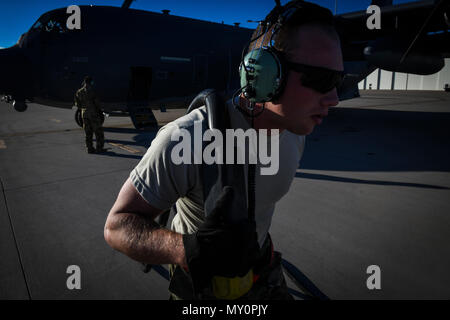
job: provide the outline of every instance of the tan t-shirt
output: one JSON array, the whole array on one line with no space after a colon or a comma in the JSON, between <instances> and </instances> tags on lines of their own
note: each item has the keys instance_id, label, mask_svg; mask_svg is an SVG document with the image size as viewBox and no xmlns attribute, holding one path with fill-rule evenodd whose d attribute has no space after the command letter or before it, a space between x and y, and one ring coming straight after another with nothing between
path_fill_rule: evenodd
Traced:
<instances>
[{"instance_id":1,"label":"tan t-shirt","mask_svg":"<svg viewBox=\"0 0 450 320\"><path fill-rule=\"evenodd\" d=\"M173 219L171 229L182 234L195 232L204 219L203 204L203 191L200 171L202 165L192 164L174 164L171 157L172 150L180 141L171 141L171 135L182 129L187 130L194 138L194 121L203 121L203 127L207 128L206 107L201 107L161 128L144 156L131 173L130 177L136 189L147 202L153 206L162 210L166 210L176 203L178 213ZM255 182L256 186L255 195L255 216L259 243L262 245L269 230L276 203L287 193L294 177L304 150L305 137L293 134L285 129L279 136L279 171L274 175L261 175L261 167L270 167L258 163L256 167ZM230 115L231 124L234 129L241 128L246 131L250 126L240 111L235 109L230 100L227 105ZM194 154L194 144L192 140L192 154Z\"/></svg>"}]
</instances>

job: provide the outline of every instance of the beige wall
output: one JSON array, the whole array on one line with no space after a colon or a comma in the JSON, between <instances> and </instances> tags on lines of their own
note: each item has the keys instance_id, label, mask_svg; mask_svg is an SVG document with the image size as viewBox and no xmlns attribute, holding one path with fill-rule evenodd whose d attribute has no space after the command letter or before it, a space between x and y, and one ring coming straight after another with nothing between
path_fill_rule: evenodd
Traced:
<instances>
[{"instance_id":1,"label":"beige wall","mask_svg":"<svg viewBox=\"0 0 450 320\"><path fill-rule=\"evenodd\" d=\"M424 76L412 74L398 73L395 74L394 83L394 90L442 90L447 82L450 86L450 59L445 59L445 67L439 72L432 75ZM391 89L392 79L392 72L383 70L379 73L378 68L366 78L366 89L369 89L369 84L372 84L372 89L377 90L378 79L380 74L380 89L389 90ZM364 80L358 84L359 89L364 89Z\"/></svg>"}]
</instances>

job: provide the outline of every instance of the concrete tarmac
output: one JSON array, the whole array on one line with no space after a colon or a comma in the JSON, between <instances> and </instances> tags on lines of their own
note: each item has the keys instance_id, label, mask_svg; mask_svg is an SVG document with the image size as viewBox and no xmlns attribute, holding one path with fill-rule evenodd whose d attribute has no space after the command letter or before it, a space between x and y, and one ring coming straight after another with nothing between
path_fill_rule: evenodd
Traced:
<instances>
[{"instance_id":1,"label":"concrete tarmac","mask_svg":"<svg viewBox=\"0 0 450 320\"><path fill-rule=\"evenodd\" d=\"M342 102L306 140L305 152L289 192L277 205L271 230L276 250L301 270L332 299L450 299L450 158L450 94L445 92L403 91L361 91L361 97ZM107 118L104 125L107 153L90 155L85 152L83 131L73 122L74 111L31 104L25 113L19 113L2 101L0 105L0 179L2 192L0 199L0 299L168 299L168 282L156 272L142 273L138 263L111 249L103 240L103 229L106 217L122 185L155 136L155 132L141 132L134 129L129 118ZM367 268L372 265L380 266L381 289L369 290ZM67 283L71 275L67 270L73 265L79 266L81 271L81 289L68 290ZM166 113L154 112L160 126L184 114L185 110L168 109Z\"/></svg>"}]
</instances>

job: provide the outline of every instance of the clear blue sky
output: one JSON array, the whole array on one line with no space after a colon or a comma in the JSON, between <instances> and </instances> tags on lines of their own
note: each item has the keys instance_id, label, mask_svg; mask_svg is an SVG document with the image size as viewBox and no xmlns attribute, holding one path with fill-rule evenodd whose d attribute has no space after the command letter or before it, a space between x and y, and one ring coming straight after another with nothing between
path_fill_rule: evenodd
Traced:
<instances>
[{"instance_id":1,"label":"clear blue sky","mask_svg":"<svg viewBox=\"0 0 450 320\"><path fill-rule=\"evenodd\" d=\"M257 27L246 20L261 20L272 9L275 4L274 0L156 0L138 0L132 3L131 8L160 12L164 9L171 9L171 14L193 18L229 24L240 22L242 26L252 28ZM5 0L0 0L0 47L8 47L14 45L22 33L26 32L38 18L42 14L53 9L67 7L72 4L81 5L96 5L121 6L124 0ZM371 0L338 0L337 13L344 13L353 11L364 10L370 5ZM310 0L310 1L329 8L334 12L335 0ZM394 0L394 4L399 3L409 2L413 0ZM289 0L281 0L283 5Z\"/></svg>"}]
</instances>

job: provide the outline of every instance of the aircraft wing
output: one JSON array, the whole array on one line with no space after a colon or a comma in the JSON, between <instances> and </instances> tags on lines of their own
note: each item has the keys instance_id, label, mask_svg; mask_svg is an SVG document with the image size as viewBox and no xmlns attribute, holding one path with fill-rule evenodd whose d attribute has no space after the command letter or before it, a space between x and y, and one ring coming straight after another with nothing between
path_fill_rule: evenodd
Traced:
<instances>
[{"instance_id":1,"label":"aircraft wing","mask_svg":"<svg viewBox=\"0 0 450 320\"><path fill-rule=\"evenodd\" d=\"M360 11L343 14L336 16L336 28L340 36L346 73L346 79L338 91L340 100L343 100L359 96L358 83L372 72L378 68L394 72L399 72L412 74L427 75L433 74L441 70L445 64L444 58L450 57L450 0L428 0L395 5L391 5L392 1L375 0L371 3L380 6L380 29L368 29L367 20L374 14Z\"/></svg>"},{"instance_id":2,"label":"aircraft wing","mask_svg":"<svg viewBox=\"0 0 450 320\"><path fill-rule=\"evenodd\" d=\"M366 25L368 17L372 14L367 14L366 11L360 11L343 14L337 16L337 28L342 38L344 48L347 52L344 51L344 60L360 60L355 58L364 56L363 50L355 50L356 47L361 48L371 42L389 38L393 51L401 49L405 52L416 38L412 50L439 54L443 57L450 57L450 25L449 21L450 17L450 0L427 0L395 5L387 5L381 7L381 29L370 30Z\"/></svg>"}]
</instances>

